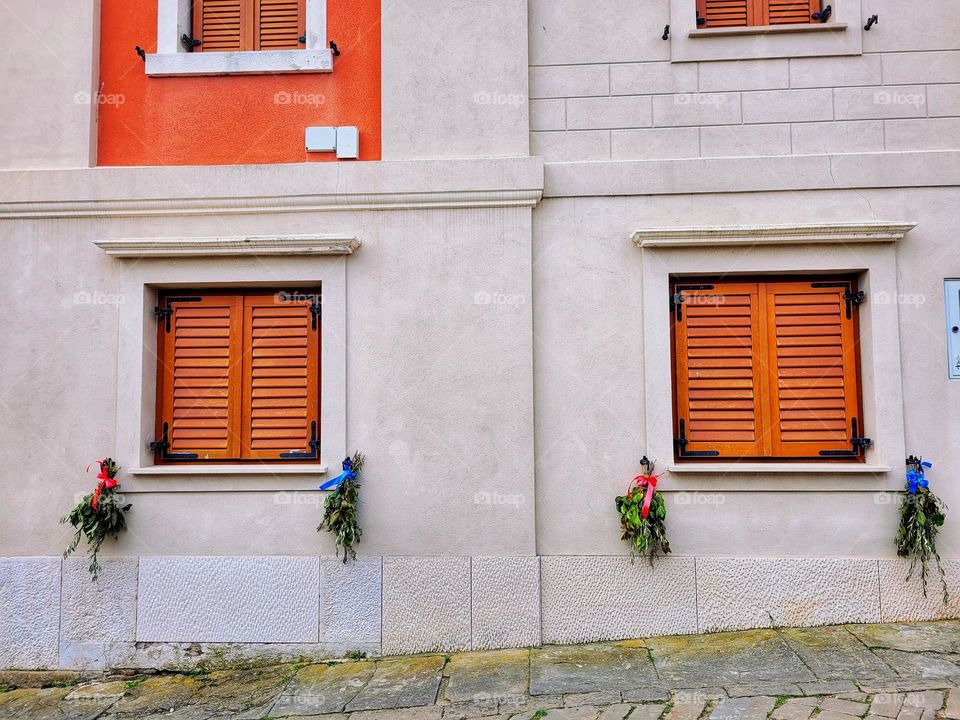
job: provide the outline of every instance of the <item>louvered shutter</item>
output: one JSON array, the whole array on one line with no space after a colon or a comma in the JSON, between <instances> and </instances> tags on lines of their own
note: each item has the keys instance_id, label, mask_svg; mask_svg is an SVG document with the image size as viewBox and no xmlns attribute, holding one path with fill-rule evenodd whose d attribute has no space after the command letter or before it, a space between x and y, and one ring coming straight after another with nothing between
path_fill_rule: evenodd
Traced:
<instances>
[{"instance_id":1,"label":"louvered shutter","mask_svg":"<svg viewBox=\"0 0 960 720\"><path fill-rule=\"evenodd\" d=\"M257 45L255 49L262 50L297 49L305 46L298 41L300 37L305 35L305 0L255 0L255 16Z\"/></svg>"},{"instance_id":2,"label":"louvered shutter","mask_svg":"<svg viewBox=\"0 0 960 720\"><path fill-rule=\"evenodd\" d=\"M746 26L755 24L754 15L755 0L697 0L697 13L705 22L699 23L698 27L706 28Z\"/></svg>"},{"instance_id":3,"label":"louvered shutter","mask_svg":"<svg viewBox=\"0 0 960 720\"><path fill-rule=\"evenodd\" d=\"M161 321L159 331L161 358L159 377L158 436L169 444L161 453L161 458L210 460L239 457L240 448L241 392L242 300L241 296L212 296L164 297L163 303L170 313L168 321Z\"/></svg>"},{"instance_id":4,"label":"louvered shutter","mask_svg":"<svg viewBox=\"0 0 960 720\"><path fill-rule=\"evenodd\" d=\"M795 24L813 23L811 15L820 11L820 0L765 0L763 10L764 16L757 24L770 25Z\"/></svg>"},{"instance_id":5,"label":"louvered shutter","mask_svg":"<svg viewBox=\"0 0 960 720\"><path fill-rule=\"evenodd\" d=\"M195 0L193 7L193 37L202 43L193 50L201 52L217 52L236 51L252 49L253 28L252 23L251 0Z\"/></svg>"},{"instance_id":6,"label":"louvered shutter","mask_svg":"<svg viewBox=\"0 0 960 720\"><path fill-rule=\"evenodd\" d=\"M758 456L769 453L768 439L763 434L764 398L764 381L762 364L763 330L760 320L761 305L757 283L719 283L699 289L686 289L682 283L674 287L674 297L683 298L675 310L675 359L677 410L675 436L682 444L678 449L678 456L714 455L723 458Z\"/></svg>"},{"instance_id":7,"label":"louvered shutter","mask_svg":"<svg viewBox=\"0 0 960 720\"><path fill-rule=\"evenodd\" d=\"M844 294L851 284L826 281L821 283L802 282L770 283L766 286L766 318L769 343L769 379L773 417L771 431L774 455L782 457L827 457L853 453L853 428L856 421L858 434L863 432L862 418L858 418L859 390L856 332L857 307L846 303Z\"/></svg>"},{"instance_id":8,"label":"louvered shutter","mask_svg":"<svg viewBox=\"0 0 960 720\"><path fill-rule=\"evenodd\" d=\"M320 321L311 311L311 299L290 300L285 294L275 295L253 295L245 297L244 326L244 390L243 457L254 459L290 459L315 455L309 441L319 439Z\"/></svg>"}]
</instances>

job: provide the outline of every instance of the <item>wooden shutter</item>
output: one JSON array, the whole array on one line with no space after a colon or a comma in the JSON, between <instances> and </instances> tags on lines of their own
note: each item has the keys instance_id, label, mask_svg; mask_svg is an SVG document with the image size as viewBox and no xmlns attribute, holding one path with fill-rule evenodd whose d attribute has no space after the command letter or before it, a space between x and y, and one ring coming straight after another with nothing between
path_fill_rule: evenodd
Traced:
<instances>
[{"instance_id":1,"label":"wooden shutter","mask_svg":"<svg viewBox=\"0 0 960 720\"><path fill-rule=\"evenodd\" d=\"M287 294L250 296L245 297L244 346L243 456L254 459L290 459L314 454L310 441L319 438L319 359L320 341L319 318L311 314L311 298L291 299Z\"/></svg>"},{"instance_id":2,"label":"wooden shutter","mask_svg":"<svg viewBox=\"0 0 960 720\"><path fill-rule=\"evenodd\" d=\"M757 283L718 283L697 289L680 284L674 287L674 297L683 299L675 308L675 353L677 410L675 437L687 440L677 455L695 457L698 453L730 458L769 455L769 440L763 433L765 400L762 355L764 329L760 321L761 305Z\"/></svg>"},{"instance_id":3,"label":"wooden shutter","mask_svg":"<svg viewBox=\"0 0 960 720\"><path fill-rule=\"evenodd\" d=\"M170 309L168 322L161 318L159 330L160 350L158 438L170 443L162 454L171 459L222 459L238 457L240 450L241 390L242 297L223 295L205 296L173 296L164 298L162 306Z\"/></svg>"},{"instance_id":4,"label":"wooden shutter","mask_svg":"<svg viewBox=\"0 0 960 720\"><path fill-rule=\"evenodd\" d=\"M857 307L845 301L844 293L853 286L850 282L802 282L770 283L766 285L768 352L773 421L771 428L774 455L781 457L826 457L852 453L853 425L857 422L859 435L863 432L862 418L858 417L859 396L858 359L856 340Z\"/></svg>"},{"instance_id":5,"label":"wooden shutter","mask_svg":"<svg viewBox=\"0 0 960 720\"><path fill-rule=\"evenodd\" d=\"M754 19L755 0L697 0L697 9L698 17L707 21L697 26L702 28L731 27L745 26L755 24Z\"/></svg>"},{"instance_id":6,"label":"wooden shutter","mask_svg":"<svg viewBox=\"0 0 960 720\"><path fill-rule=\"evenodd\" d=\"M194 0L193 9L193 37L202 43L193 50L203 52L218 52L248 50L252 48L253 29L251 0Z\"/></svg>"},{"instance_id":7,"label":"wooden shutter","mask_svg":"<svg viewBox=\"0 0 960 720\"><path fill-rule=\"evenodd\" d=\"M763 25L808 24L813 22L811 15L820 11L820 0L763 0L763 16L757 24Z\"/></svg>"},{"instance_id":8,"label":"wooden shutter","mask_svg":"<svg viewBox=\"0 0 960 720\"><path fill-rule=\"evenodd\" d=\"M257 44L256 49L263 50L297 49L305 46L298 41L300 37L305 35L305 0L255 0L255 15Z\"/></svg>"},{"instance_id":9,"label":"wooden shutter","mask_svg":"<svg viewBox=\"0 0 960 720\"><path fill-rule=\"evenodd\" d=\"M193 7L193 36L202 43L194 51L220 52L229 51L298 49L305 46L298 39L306 34L306 0L195 0Z\"/></svg>"}]
</instances>

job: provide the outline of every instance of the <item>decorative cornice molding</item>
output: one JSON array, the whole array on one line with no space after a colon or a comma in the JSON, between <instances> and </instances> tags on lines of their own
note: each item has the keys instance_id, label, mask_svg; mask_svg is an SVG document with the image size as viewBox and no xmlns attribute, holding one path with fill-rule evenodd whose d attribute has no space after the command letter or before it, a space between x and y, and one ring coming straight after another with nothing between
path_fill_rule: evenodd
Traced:
<instances>
[{"instance_id":1,"label":"decorative cornice molding","mask_svg":"<svg viewBox=\"0 0 960 720\"><path fill-rule=\"evenodd\" d=\"M892 243L898 241L917 224L916 223L893 222L847 223L780 225L758 225L640 229L633 234L633 242L640 248L663 248L768 245L835 244L864 243Z\"/></svg>"},{"instance_id":2,"label":"decorative cornice molding","mask_svg":"<svg viewBox=\"0 0 960 720\"><path fill-rule=\"evenodd\" d=\"M538 204L543 193L540 188L519 190L467 191L450 191L407 193L376 193L291 195L256 197L232 197L98 200L12 202L0 203L0 219L85 218L112 217L173 216L329 211L488 208L503 207L532 207Z\"/></svg>"},{"instance_id":3,"label":"decorative cornice molding","mask_svg":"<svg viewBox=\"0 0 960 720\"><path fill-rule=\"evenodd\" d=\"M326 234L322 235L296 235L224 237L168 238L130 238L99 240L93 242L108 255L123 258L242 255L350 255L360 246L359 240L351 236Z\"/></svg>"}]
</instances>

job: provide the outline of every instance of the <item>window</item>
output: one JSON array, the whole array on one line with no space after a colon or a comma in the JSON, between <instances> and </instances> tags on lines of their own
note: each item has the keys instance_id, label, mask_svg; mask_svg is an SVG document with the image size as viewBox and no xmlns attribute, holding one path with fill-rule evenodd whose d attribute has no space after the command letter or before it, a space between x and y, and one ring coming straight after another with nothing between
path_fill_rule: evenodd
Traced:
<instances>
[{"instance_id":1,"label":"window","mask_svg":"<svg viewBox=\"0 0 960 720\"><path fill-rule=\"evenodd\" d=\"M292 73L325 73L333 71L333 55L327 44L326 21L326 0L157 0L157 52L145 55L145 74L152 77Z\"/></svg>"},{"instance_id":2,"label":"window","mask_svg":"<svg viewBox=\"0 0 960 720\"><path fill-rule=\"evenodd\" d=\"M854 279L833 276L816 279L724 282L677 280L672 283L675 429L676 459L776 459L861 460L870 441L864 438L860 398L858 326L858 306L862 299Z\"/></svg>"},{"instance_id":3,"label":"window","mask_svg":"<svg viewBox=\"0 0 960 720\"><path fill-rule=\"evenodd\" d=\"M320 296L316 290L305 292L256 293L170 292L160 296L158 318L157 441L154 446L157 462L186 461L319 461L320 416Z\"/></svg>"},{"instance_id":4,"label":"window","mask_svg":"<svg viewBox=\"0 0 960 720\"><path fill-rule=\"evenodd\" d=\"M193 41L201 43L194 48L194 52L269 50L298 49L304 47L306 42L305 11L305 0L193 0Z\"/></svg>"},{"instance_id":5,"label":"window","mask_svg":"<svg viewBox=\"0 0 960 720\"><path fill-rule=\"evenodd\" d=\"M821 11L821 0L697 0L697 26L703 28L765 26L775 25L808 24L819 20Z\"/></svg>"}]
</instances>

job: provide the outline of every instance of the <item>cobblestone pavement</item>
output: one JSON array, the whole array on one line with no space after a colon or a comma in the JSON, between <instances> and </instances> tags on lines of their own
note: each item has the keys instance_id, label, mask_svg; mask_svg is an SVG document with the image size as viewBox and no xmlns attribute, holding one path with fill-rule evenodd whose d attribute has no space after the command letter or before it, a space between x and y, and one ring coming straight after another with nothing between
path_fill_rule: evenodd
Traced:
<instances>
[{"instance_id":1,"label":"cobblestone pavement","mask_svg":"<svg viewBox=\"0 0 960 720\"><path fill-rule=\"evenodd\" d=\"M542 720L938 720L960 720L960 620L928 623L762 630L581 645L343 661L224 670L83 678L69 673L0 672L0 720L97 720L143 718L174 720L316 718L328 720Z\"/></svg>"}]
</instances>

